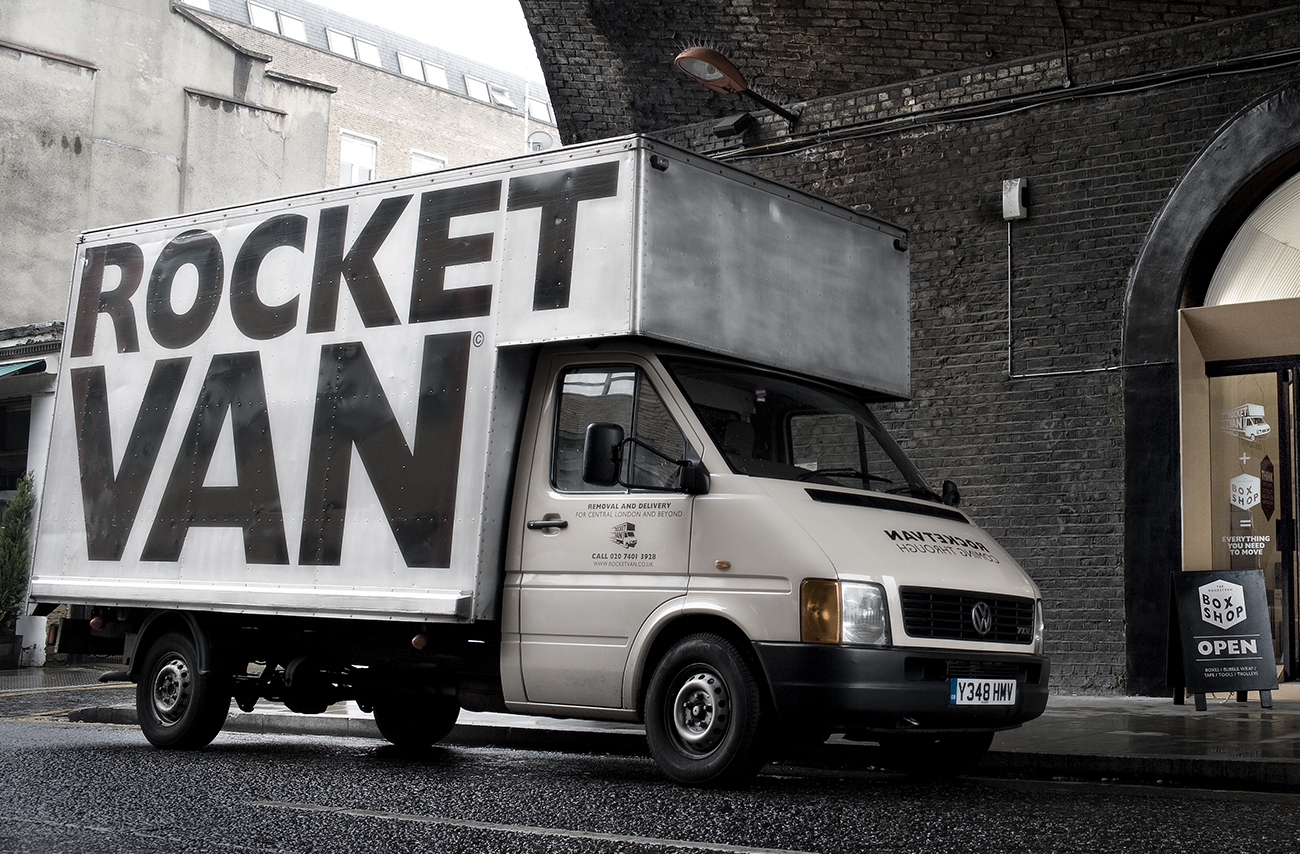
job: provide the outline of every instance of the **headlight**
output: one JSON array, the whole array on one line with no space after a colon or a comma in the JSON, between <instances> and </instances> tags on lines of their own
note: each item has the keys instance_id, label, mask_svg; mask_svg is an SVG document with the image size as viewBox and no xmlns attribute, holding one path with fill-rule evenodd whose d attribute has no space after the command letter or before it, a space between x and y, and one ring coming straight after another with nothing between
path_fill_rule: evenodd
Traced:
<instances>
[{"instance_id":1,"label":"headlight","mask_svg":"<svg viewBox=\"0 0 1300 854\"><path fill-rule=\"evenodd\" d=\"M1044 636L1045 632L1043 609L1043 604L1041 599L1037 599L1035 605L1035 616L1033 640L1033 653L1040 654L1044 653L1045 640Z\"/></svg>"},{"instance_id":2,"label":"headlight","mask_svg":"<svg viewBox=\"0 0 1300 854\"><path fill-rule=\"evenodd\" d=\"M838 643L880 646L889 645L890 637L886 599L883 588L876 584L832 581L828 579L806 579L801 586L801 641L816 643Z\"/></svg>"},{"instance_id":3,"label":"headlight","mask_svg":"<svg viewBox=\"0 0 1300 854\"><path fill-rule=\"evenodd\" d=\"M841 643L882 646L889 644L890 640L886 600L883 588L874 584L841 582L842 615Z\"/></svg>"}]
</instances>

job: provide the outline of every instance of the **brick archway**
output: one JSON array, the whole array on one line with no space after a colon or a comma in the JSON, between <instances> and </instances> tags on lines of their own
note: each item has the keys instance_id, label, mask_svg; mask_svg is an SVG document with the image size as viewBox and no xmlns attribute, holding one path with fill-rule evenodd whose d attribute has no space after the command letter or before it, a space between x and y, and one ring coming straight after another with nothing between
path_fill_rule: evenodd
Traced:
<instances>
[{"instance_id":1,"label":"brick archway","mask_svg":"<svg viewBox=\"0 0 1300 854\"><path fill-rule=\"evenodd\" d=\"M1181 514L1180 509L1177 348L1178 309L1200 303L1219 257L1250 212L1274 189L1300 168L1300 85L1290 84L1249 106L1228 123L1191 164L1152 225L1130 278L1126 295L1123 348L1123 381L1126 453L1125 476L1125 582L1128 691L1139 694L1157 694L1166 690L1169 613L1169 575L1181 569Z\"/></svg>"}]
</instances>

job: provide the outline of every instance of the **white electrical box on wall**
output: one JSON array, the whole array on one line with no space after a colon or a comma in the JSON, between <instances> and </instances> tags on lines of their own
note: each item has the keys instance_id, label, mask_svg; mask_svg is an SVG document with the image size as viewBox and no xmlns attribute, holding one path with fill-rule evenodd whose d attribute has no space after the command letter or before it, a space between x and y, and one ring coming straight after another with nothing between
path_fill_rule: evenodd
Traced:
<instances>
[{"instance_id":1,"label":"white electrical box on wall","mask_svg":"<svg viewBox=\"0 0 1300 854\"><path fill-rule=\"evenodd\" d=\"M1004 220L1016 220L1028 218L1028 180L1024 178L1013 178L1003 180L1002 207Z\"/></svg>"}]
</instances>

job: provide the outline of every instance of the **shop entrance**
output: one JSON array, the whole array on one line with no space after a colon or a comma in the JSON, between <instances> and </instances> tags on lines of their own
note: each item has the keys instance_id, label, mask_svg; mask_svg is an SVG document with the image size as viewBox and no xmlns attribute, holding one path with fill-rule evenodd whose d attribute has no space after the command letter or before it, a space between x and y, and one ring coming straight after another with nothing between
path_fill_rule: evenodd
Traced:
<instances>
[{"instance_id":1,"label":"shop entrance","mask_svg":"<svg viewBox=\"0 0 1300 854\"><path fill-rule=\"evenodd\" d=\"M1297 678L1296 540L1297 455L1296 432L1297 395L1300 391L1300 356L1284 359L1207 363L1209 432L1209 485L1210 561L1214 569L1262 570L1267 591L1276 662L1284 670L1284 680Z\"/></svg>"}]
</instances>

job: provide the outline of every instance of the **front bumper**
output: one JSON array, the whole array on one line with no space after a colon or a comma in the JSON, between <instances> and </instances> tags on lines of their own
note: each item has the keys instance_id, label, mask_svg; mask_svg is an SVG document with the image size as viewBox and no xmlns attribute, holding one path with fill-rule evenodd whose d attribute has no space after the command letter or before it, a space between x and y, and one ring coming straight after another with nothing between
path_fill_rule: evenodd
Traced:
<instances>
[{"instance_id":1,"label":"front bumper","mask_svg":"<svg viewBox=\"0 0 1300 854\"><path fill-rule=\"evenodd\" d=\"M754 644L779 716L785 722L837 732L870 731L878 732L999 730L1016 727L1043 714L1048 698L1049 659L1041 655L906 649L881 649L819 644L762 642ZM958 706L950 704L950 681L954 677L1016 679L1016 702L1011 705Z\"/></svg>"}]
</instances>

